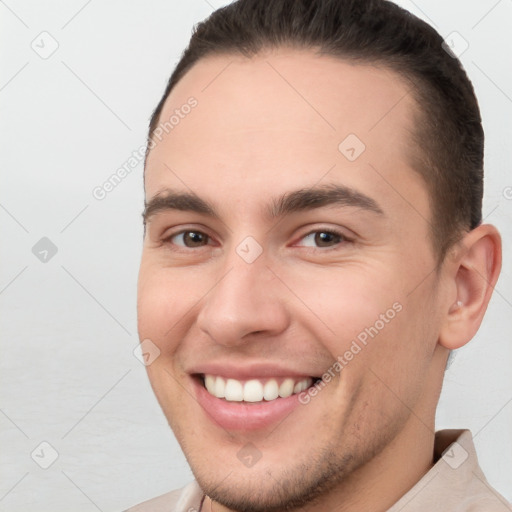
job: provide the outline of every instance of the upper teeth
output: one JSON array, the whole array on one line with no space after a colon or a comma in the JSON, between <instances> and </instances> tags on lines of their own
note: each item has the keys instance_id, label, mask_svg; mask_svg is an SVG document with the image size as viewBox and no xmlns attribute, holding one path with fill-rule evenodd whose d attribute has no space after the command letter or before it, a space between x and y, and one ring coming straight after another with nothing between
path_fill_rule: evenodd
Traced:
<instances>
[{"instance_id":1,"label":"upper teeth","mask_svg":"<svg viewBox=\"0 0 512 512\"><path fill-rule=\"evenodd\" d=\"M312 385L312 378L293 379L289 378L283 380L279 385L276 379L271 379L265 382L255 379L243 382L235 379L225 379L219 376L205 375L205 387L210 394L218 398L224 398L228 401L235 401L258 402L265 400L270 401L279 397L285 398L305 390Z\"/></svg>"}]
</instances>

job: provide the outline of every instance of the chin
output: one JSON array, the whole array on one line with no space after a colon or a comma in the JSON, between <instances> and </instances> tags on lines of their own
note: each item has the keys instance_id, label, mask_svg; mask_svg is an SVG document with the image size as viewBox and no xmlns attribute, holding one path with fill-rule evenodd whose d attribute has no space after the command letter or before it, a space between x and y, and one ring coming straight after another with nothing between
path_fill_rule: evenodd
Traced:
<instances>
[{"instance_id":1,"label":"chin","mask_svg":"<svg viewBox=\"0 0 512 512\"><path fill-rule=\"evenodd\" d=\"M240 462L231 464L221 464L232 455L214 457L212 465L206 466L204 459L196 460L192 456L189 460L194 475L200 486L209 497L230 510L238 512L279 512L296 509L315 502L336 487L363 462L350 452L340 456L333 447L320 451L323 455L315 457L299 449L296 456L289 455L279 459L280 463L272 461L264 464L265 455L252 467L243 467Z\"/></svg>"}]
</instances>

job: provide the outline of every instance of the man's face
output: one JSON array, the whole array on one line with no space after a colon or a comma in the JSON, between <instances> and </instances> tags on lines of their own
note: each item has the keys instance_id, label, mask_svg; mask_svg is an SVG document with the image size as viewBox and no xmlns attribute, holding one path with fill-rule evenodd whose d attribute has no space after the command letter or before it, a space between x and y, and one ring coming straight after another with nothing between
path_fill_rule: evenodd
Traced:
<instances>
[{"instance_id":1,"label":"man's face","mask_svg":"<svg viewBox=\"0 0 512 512\"><path fill-rule=\"evenodd\" d=\"M268 510L287 502L299 504L355 475L358 469L395 448L401 435L425 432L431 426L441 371L436 351L440 321L438 298L441 293L429 231L430 207L425 185L409 164L414 102L402 81L390 71L299 51L283 50L251 59L231 56L204 58L188 72L168 98L160 120L165 122L193 96L198 104L179 120L151 151L147 163L145 182L147 203L176 194L194 194L209 204L215 214L190 202L159 202L159 208L150 208L139 279L138 315L140 340L150 339L162 352L147 369L153 389L200 485L211 496L229 507ZM328 374L315 388L288 396L293 387L297 391Z\"/></svg>"}]
</instances>

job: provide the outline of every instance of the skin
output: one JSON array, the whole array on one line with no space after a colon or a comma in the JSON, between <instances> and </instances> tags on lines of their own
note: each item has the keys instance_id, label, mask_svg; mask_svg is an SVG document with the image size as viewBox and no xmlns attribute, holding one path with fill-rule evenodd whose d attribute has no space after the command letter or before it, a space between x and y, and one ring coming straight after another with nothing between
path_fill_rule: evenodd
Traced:
<instances>
[{"instance_id":1,"label":"skin","mask_svg":"<svg viewBox=\"0 0 512 512\"><path fill-rule=\"evenodd\" d=\"M433 463L434 417L448 352L467 343L478 329L500 269L500 237L494 227L485 224L466 234L438 269L429 233L431 213L426 185L409 164L416 103L399 77L387 69L351 63L306 51L282 49L250 58L229 55L204 58L187 73L167 99L161 119L166 119L192 95L199 101L197 107L151 150L146 165L145 188L147 202L168 188L182 192L191 191L215 205L220 219L192 211L162 210L148 217L139 277L138 314L140 340L151 339L162 353L147 369L151 385L201 487L207 495L203 510L276 511L385 511L426 473ZM209 418L194 397L190 370L206 361L227 361L242 365L275 363L305 375L321 376L364 329L370 326L396 302L403 308L308 404L299 406L277 426L249 431L223 429ZM345 185L375 200L383 214L351 206L324 207L268 220L264 209L269 201L293 190L331 184ZM337 148L351 132L364 142L366 150L352 163ZM248 235L256 239L264 252L248 265L235 250ZM236 453L250 442L262 455L252 468L242 465ZM204 244L185 246L184 230L205 233ZM338 230L346 238L331 238L324 244L313 234L327 230Z\"/></svg>"}]
</instances>

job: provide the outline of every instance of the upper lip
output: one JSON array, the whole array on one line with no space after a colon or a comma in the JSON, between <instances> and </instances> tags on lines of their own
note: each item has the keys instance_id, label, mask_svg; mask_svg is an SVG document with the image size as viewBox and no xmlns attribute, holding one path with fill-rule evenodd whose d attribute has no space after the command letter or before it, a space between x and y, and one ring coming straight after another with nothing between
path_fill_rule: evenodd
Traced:
<instances>
[{"instance_id":1,"label":"upper lip","mask_svg":"<svg viewBox=\"0 0 512 512\"><path fill-rule=\"evenodd\" d=\"M275 377L282 378L290 377L291 378L300 378L315 377L319 373L310 373L290 368L274 363L267 363L257 362L241 364L235 364L231 361L227 362L218 361L201 364L191 367L187 372L192 375L196 374L220 376L240 380L258 379Z\"/></svg>"}]
</instances>

